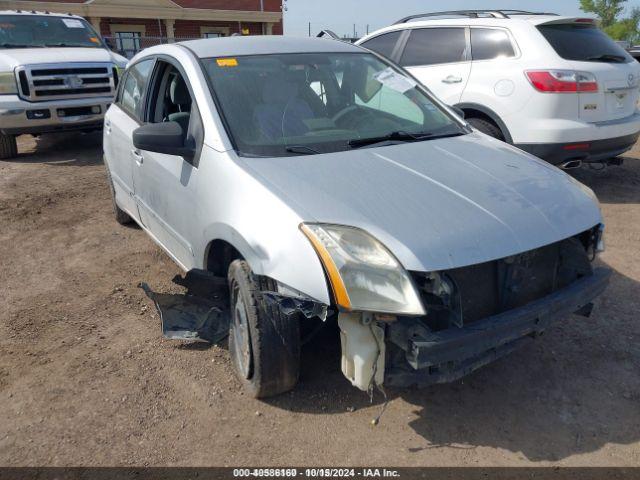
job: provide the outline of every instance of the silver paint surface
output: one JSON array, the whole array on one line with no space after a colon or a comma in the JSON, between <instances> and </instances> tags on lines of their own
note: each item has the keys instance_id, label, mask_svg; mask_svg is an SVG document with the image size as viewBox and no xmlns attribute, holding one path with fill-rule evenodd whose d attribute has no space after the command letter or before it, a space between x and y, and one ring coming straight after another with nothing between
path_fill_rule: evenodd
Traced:
<instances>
[{"instance_id":1,"label":"silver paint surface","mask_svg":"<svg viewBox=\"0 0 640 480\"><path fill-rule=\"evenodd\" d=\"M323 268L312 245L299 229L300 222L324 222L360 227L376 237L390 249L406 269L422 271L441 270L489 261L536 248L577 234L603 221L593 192L558 169L503 143L479 133L450 138L372 148L364 148L326 154L270 158L241 157L233 150L197 59L181 44L154 46L135 56L131 63L157 53L177 58L188 74L205 128L204 148L197 169L178 157L144 152L144 163L137 167L127 155L115 155L112 137L105 133L105 150L112 173L117 162L134 171L135 184L148 178L155 188L143 199L126 178L114 177L116 197L122 207L132 200L153 213L155 226L141 225L183 269L205 268L210 242L221 239L235 246L256 274L267 275L321 303L330 304L330 295ZM309 51L361 51L358 47L331 40L251 37L205 40L184 43L201 57L265 53ZM122 111L114 104L106 116L113 123L127 124ZM140 221L135 207L127 211ZM130 123L124 130L136 127ZM123 152L133 147L124 145Z\"/></svg>"}]
</instances>

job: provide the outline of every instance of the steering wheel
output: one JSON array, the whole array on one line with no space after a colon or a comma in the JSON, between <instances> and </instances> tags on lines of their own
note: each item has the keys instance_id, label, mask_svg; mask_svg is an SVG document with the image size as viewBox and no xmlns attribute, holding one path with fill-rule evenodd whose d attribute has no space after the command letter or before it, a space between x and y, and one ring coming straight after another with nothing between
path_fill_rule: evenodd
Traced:
<instances>
[{"instance_id":1,"label":"steering wheel","mask_svg":"<svg viewBox=\"0 0 640 480\"><path fill-rule=\"evenodd\" d=\"M367 122L371 116L371 113L357 105L351 105L344 108L335 114L332 118L333 122L337 125L339 125L338 122L342 121L348 123L355 123L352 125L348 125L348 128L358 128L363 122ZM355 118L350 122L349 116L353 117L357 112L360 118Z\"/></svg>"},{"instance_id":2,"label":"steering wheel","mask_svg":"<svg viewBox=\"0 0 640 480\"><path fill-rule=\"evenodd\" d=\"M361 108L357 105L351 105L342 109L333 116L332 119L336 123L344 117L360 109Z\"/></svg>"}]
</instances>

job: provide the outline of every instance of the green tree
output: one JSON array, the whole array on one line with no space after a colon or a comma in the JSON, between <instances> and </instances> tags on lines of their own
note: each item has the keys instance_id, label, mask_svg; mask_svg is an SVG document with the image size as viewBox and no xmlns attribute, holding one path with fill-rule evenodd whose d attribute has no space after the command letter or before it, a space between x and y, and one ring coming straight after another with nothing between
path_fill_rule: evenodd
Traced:
<instances>
[{"instance_id":1,"label":"green tree","mask_svg":"<svg viewBox=\"0 0 640 480\"><path fill-rule=\"evenodd\" d=\"M625 20L618 21L611 25L603 29L612 39L617 40L630 41L628 42L634 43L637 36L637 23L635 23L630 19L623 19Z\"/></svg>"},{"instance_id":2,"label":"green tree","mask_svg":"<svg viewBox=\"0 0 640 480\"><path fill-rule=\"evenodd\" d=\"M580 0L581 9L585 12L596 14L600 19L602 28L606 28L611 26L615 23L618 16L624 9L624 5L627 0Z\"/></svg>"},{"instance_id":3,"label":"green tree","mask_svg":"<svg viewBox=\"0 0 640 480\"><path fill-rule=\"evenodd\" d=\"M628 41L632 44L637 44L640 40L639 23L640 25L640 8L636 7L631 11L629 16L620 20L603 29L609 36L615 40L621 40Z\"/></svg>"}]
</instances>

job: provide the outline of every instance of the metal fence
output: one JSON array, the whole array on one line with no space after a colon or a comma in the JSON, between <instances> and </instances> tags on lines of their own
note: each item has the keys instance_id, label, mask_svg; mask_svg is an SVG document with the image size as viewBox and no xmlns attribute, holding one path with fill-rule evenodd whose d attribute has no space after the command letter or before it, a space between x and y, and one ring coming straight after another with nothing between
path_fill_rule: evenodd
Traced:
<instances>
[{"instance_id":1,"label":"metal fence","mask_svg":"<svg viewBox=\"0 0 640 480\"><path fill-rule=\"evenodd\" d=\"M134 33L120 33L116 35L103 37L112 50L130 59L140 51L146 48L158 45L196 39L198 37L179 37L175 38L142 36Z\"/></svg>"}]
</instances>

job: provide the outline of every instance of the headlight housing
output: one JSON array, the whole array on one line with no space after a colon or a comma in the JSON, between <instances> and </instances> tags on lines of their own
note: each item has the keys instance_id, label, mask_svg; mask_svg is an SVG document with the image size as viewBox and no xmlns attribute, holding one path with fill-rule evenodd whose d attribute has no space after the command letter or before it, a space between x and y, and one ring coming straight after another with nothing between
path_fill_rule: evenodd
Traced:
<instances>
[{"instance_id":1,"label":"headlight housing","mask_svg":"<svg viewBox=\"0 0 640 480\"><path fill-rule=\"evenodd\" d=\"M367 311L405 315L424 315L425 312L419 296L407 272L389 250L376 239L361 229L346 226L322 224L301 224L300 228L312 243L321 260L329 278L336 303L343 309L349 311Z\"/></svg>"},{"instance_id":2,"label":"headlight housing","mask_svg":"<svg viewBox=\"0 0 640 480\"><path fill-rule=\"evenodd\" d=\"M17 84L15 76L13 72L0 72L0 95L13 94L17 94L18 92L17 88Z\"/></svg>"}]
</instances>

